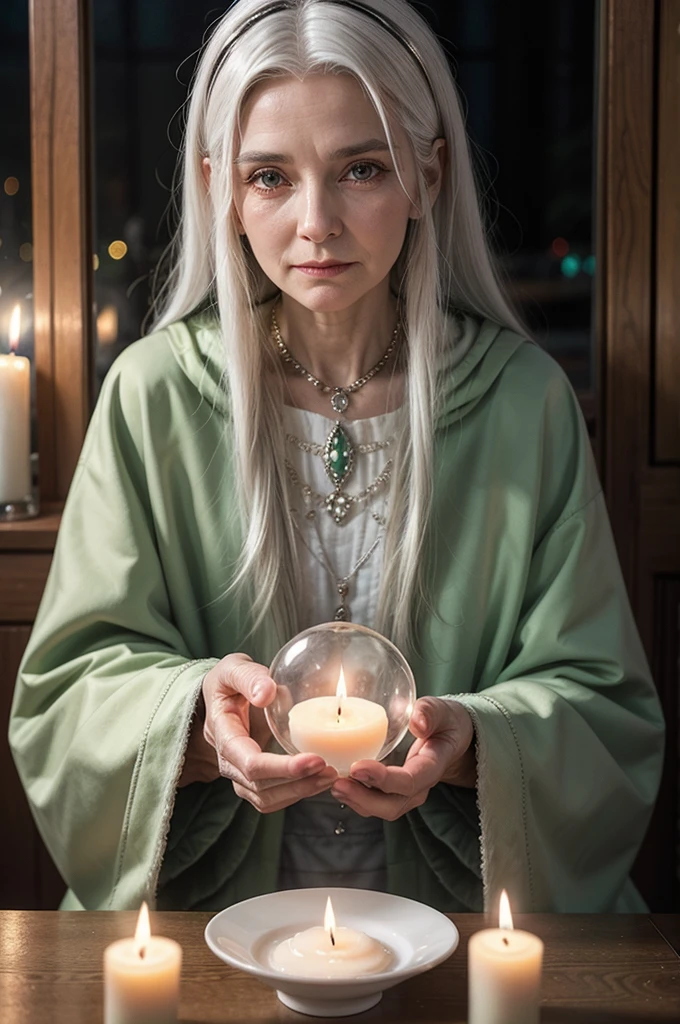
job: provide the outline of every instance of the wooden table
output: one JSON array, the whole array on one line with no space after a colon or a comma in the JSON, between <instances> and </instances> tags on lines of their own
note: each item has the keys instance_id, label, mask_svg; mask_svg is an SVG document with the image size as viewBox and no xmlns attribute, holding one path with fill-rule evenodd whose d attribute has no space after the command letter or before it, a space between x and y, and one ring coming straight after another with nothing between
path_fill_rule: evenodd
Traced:
<instances>
[{"instance_id":1,"label":"wooden table","mask_svg":"<svg viewBox=\"0 0 680 1024\"><path fill-rule=\"evenodd\" d=\"M680 915L517 915L516 925L537 933L546 943L541 1024L639 1024L643 1022L680 1020ZM0 1023L5 1024L99 1024L102 1020L102 953L110 941L134 933L135 912L91 913L0 911ZM184 947L180 1015L182 1022L255 1022L265 1024L282 1021L313 1021L280 1005L273 991L250 977L221 963L205 945L202 934L211 915L204 913L159 913L152 915L153 931L177 939ZM462 1024L466 1018L466 953L468 937L485 924L480 915L453 915L461 936L460 946L447 962L386 992L378 1006L364 1014L342 1020L394 1024Z\"/></svg>"}]
</instances>

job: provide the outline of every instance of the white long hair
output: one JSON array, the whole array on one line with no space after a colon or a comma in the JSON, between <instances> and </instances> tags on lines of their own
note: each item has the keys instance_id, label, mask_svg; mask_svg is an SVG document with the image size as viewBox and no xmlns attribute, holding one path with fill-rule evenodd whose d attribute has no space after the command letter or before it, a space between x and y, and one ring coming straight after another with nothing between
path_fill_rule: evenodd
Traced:
<instances>
[{"instance_id":1,"label":"white long hair","mask_svg":"<svg viewBox=\"0 0 680 1024\"><path fill-rule=\"evenodd\" d=\"M420 219L409 222L404 248L393 271L407 344L407 370L402 429L395 453L376 628L406 651L412 643L417 615L428 593L422 575L422 554L431 504L434 424L441 397L437 369L446 359L446 348L455 344L446 309L463 310L526 333L502 292L487 243L460 104L446 57L428 24L403 0L362 0L415 46L427 70L427 77L407 47L371 17L339 2L299 0L249 26L225 52L225 46L240 27L271 0L239 0L217 24L198 64L190 92L181 169L181 216L172 245L170 273L156 301L154 330L187 316L208 302L216 304L224 347L227 386L230 394L238 501L243 534L242 556L232 587L248 587L256 629L267 619L280 642L297 632L295 596L300 582L292 521L287 510L283 431L281 425L282 375L275 370L267 323L259 308L277 289L263 274L238 232L233 212L233 161L239 141L239 118L245 99L257 82L278 76L303 77L312 73L349 73L359 81L377 110L392 148L394 125L400 125L410 142L418 171ZM431 209L424 170L436 138L446 139L448 159L440 194ZM202 159L210 157L212 171L209 192L202 177Z\"/></svg>"}]
</instances>

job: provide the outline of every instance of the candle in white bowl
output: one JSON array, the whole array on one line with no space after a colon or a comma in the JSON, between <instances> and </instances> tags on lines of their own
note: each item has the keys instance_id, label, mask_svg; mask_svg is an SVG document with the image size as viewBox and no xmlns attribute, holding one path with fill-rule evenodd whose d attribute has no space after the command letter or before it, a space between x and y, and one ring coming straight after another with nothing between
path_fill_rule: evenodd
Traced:
<instances>
[{"instance_id":1,"label":"candle in white bowl","mask_svg":"<svg viewBox=\"0 0 680 1024\"><path fill-rule=\"evenodd\" d=\"M366 699L347 695L344 673L341 666L336 695L309 698L294 705L289 712L289 727L291 740L299 752L318 754L341 775L347 775L353 762L363 759L375 759L384 745L388 727L387 715L382 705Z\"/></svg>"},{"instance_id":2,"label":"candle in white bowl","mask_svg":"<svg viewBox=\"0 0 680 1024\"><path fill-rule=\"evenodd\" d=\"M528 932L514 929L507 895L504 890L501 897L499 928L480 931L471 936L468 946L469 1024L538 1024L542 962L544 945L538 937Z\"/></svg>"},{"instance_id":3,"label":"candle in white bowl","mask_svg":"<svg viewBox=\"0 0 680 1024\"><path fill-rule=\"evenodd\" d=\"M327 901L323 927L312 927L297 933L277 945L270 956L273 967L283 973L312 978L355 978L370 974L380 973L390 965L393 959L393 953L375 939L363 932L350 928L336 926L330 896Z\"/></svg>"},{"instance_id":4,"label":"candle in white bowl","mask_svg":"<svg viewBox=\"0 0 680 1024\"><path fill-rule=\"evenodd\" d=\"M143 902L134 938L119 940L108 946L104 955L105 999L105 1024L174 1024L177 1020L177 1011L182 950L179 944L173 940L158 936L151 936L147 904Z\"/></svg>"},{"instance_id":5,"label":"candle in white bowl","mask_svg":"<svg viewBox=\"0 0 680 1024\"><path fill-rule=\"evenodd\" d=\"M16 304L10 319L9 339L10 355L0 355L0 505L26 499L31 493L30 453L30 364L28 358L16 356L15 351L19 341L21 309Z\"/></svg>"}]
</instances>

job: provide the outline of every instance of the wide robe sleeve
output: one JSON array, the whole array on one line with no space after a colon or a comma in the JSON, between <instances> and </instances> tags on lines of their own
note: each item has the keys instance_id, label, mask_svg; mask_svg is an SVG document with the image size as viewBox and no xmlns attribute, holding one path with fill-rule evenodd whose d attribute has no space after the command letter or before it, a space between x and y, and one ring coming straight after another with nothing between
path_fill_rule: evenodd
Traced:
<instances>
[{"instance_id":1,"label":"wide robe sleeve","mask_svg":"<svg viewBox=\"0 0 680 1024\"><path fill-rule=\"evenodd\" d=\"M496 683L477 693L457 695L472 715L476 732L483 877L486 903L496 905L502 887L509 889L514 907L528 911L641 910L645 908L627 879L649 819L658 788L663 745L660 715L650 688L648 671L627 604L601 492L557 524L537 548L527 579L525 609L515 635L512 656Z\"/></svg>"},{"instance_id":2,"label":"wide robe sleeve","mask_svg":"<svg viewBox=\"0 0 680 1024\"><path fill-rule=\"evenodd\" d=\"M135 387L126 386L116 366L105 381L66 503L52 567L37 620L21 665L10 721L10 744L39 829L56 864L79 904L88 909L136 907L144 896L153 896L185 751L189 725L204 674L215 662L178 632L158 550L145 466L156 454L148 449L151 435L142 422L150 415ZM128 381L135 378L134 354L125 357Z\"/></svg>"},{"instance_id":3,"label":"wide robe sleeve","mask_svg":"<svg viewBox=\"0 0 680 1024\"><path fill-rule=\"evenodd\" d=\"M419 665L425 679L435 679L428 692L460 699L472 716L476 737L481 866L485 908L496 911L502 888L506 888L517 911L642 911L645 905L628 877L652 812L659 784L663 755L663 722L660 705L632 615L585 426L574 394L558 368L543 369L548 357L526 346L506 375L486 432L494 474L505 483L481 508L464 509L466 519L476 522L475 544L469 559L444 530L436 554L454 582L463 578L481 580L460 601L458 621L446 625L447 608L430 630L451 653L435 672L433 653ZM456 805L467 800L466 791L438 785L424 806L411 813L415 828L425 826L450 853L431 861L446 888L453 893L463 859L451 822L462 820ZM464 468L472 489L488 490L489 476L472 428L464 424L454 442L462 454L470 440L470 457Z\"/></svg>"}]
</instances>

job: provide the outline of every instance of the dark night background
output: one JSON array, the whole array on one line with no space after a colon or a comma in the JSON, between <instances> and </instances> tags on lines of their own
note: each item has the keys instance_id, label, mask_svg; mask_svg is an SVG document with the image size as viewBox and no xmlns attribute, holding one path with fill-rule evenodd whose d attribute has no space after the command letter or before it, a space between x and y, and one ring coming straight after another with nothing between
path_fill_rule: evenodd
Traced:
<instances>
[{"instance_id":1,"label":"dark night background","mask_svg":"<svg viewBox=\"0 0 680 1024\"><path fill-rule=\"evenodd\" d=\"M497 249L507 267L523 311L541 341L565 367L578 391L592 390L591 349L594 254L592 228L596 0L435 0L414 4L442 37L464 97L469 129L487 188L486 203ZM148 306L149 275L169 237L166 214L180 130L178 115L204 33L228 5L209 0L93 0L95 175L95 289L98 324L97 377L99 381L119 350L137 337ZM24 319L22 350L31 348L30 151L27 0L3 0L0 16L0 351L6 350L6 331L12 304L21 300ZM118 260L108 253L112 241L124 242L128 251Z\"/></svg>"}]
</instances>

